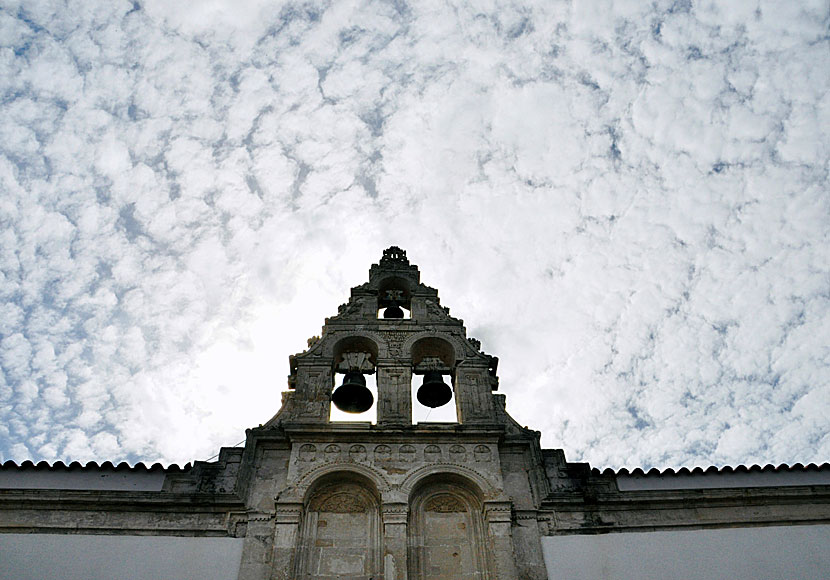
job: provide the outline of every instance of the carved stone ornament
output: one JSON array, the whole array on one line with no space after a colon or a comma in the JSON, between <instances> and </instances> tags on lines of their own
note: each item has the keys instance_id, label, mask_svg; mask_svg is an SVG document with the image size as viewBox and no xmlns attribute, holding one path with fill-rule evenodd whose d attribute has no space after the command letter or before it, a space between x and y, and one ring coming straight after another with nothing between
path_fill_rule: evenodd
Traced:
<instances>
[{"instance_id":1,"label":"carved stone ornament","mask_svg":"<svg viewBox=\"0 0 830 580\"><path fill-rule=\"evenodd\" d=\"M385 462L391 460L391 448L386 445L379 445L375 447L374 453L375 461L378 462Z\"/></svg>"},{"instance_id":2,"label":"carved stone ornament","mask_svg":"<svg viewBox=\"0 0 830 580\"><path fill-rule=\"evenodd\" d=\"M345 352L342 356L342 361L337 365L338 370L345 372L352 371L359 371L365 373L370 373L374 371L374 366L370 360L371 354L367 352Z\"/></svg>"},{"instance_id":3,"label":"carved stone ornament","mask_svg":"<svg viewBox=\"0 0 830 580\"><path fill-rule=\"evenodd\" d=\"M387 343L388 351L391 356L400 356L402 353L402 347L408 335L406 332L398 331L389 331L381 333Z\"/></svg>"},{"instance_id":4,"label":"carved stone ornament","mask_svg":"<svg viewBox=\"0 0 830 580\"><path fill-rule=\"evenodd\" d=\"M425 303L428 314L433 317L440 318L445 318L449 316L449 308L440 306L439 304L431 300L425 300Z\"/></svg>"},{"instance_id":5,"label":"carved stone ornament","mask_svg":"<svg viewBox=\"0 0 830 580\"><path fill-rule=\"evenodd\" d=\"M410 445L402 445L399 450L399 457L401 462L411 462L415 460L416 450L414 446Z\"/></svg>"},{"instance_id":6,"label":"carved stone ornament","mask_svg":"<svg viewBox=\"0 0 830 580\"><path fill-rule=\"evenodd\" d=\"M341 453L341 449L338 445L334 444L327 445L324 450L326 461L333 461L339 459L340 453Z\"/></svg>"},{"instance_id":7,"label":"carved stone ornament","mask_svg":"<svg viewBox=\"0 0 830 580\"><path fill-rule=\"evenodd\" d=\"M474 448L474 457L476 462L489 462L491 459L491 451L487 446L483 445L479 445Z\"/></svg>"},{"instance_id":8,"label":"carved stone ornament","mask_svg":"<svg viewBox=\"0 0 830 580\"><path fill-rule=\"evenodd\" d=\"M359 495L347 492L336 492L329 494L325 494L315 498L309 508L313 511L335 513L361 513L367 511L368 507Z\"/></svg>"},{"instance_id":9,"label":"carved stone ornament","mask_svg":"<svg viewBox=\"0 0 830 580\"><path fill-rule=\"evenodd\" d=\"M437 495L427 500L424 507L424 511L431 512L445 513L466 512L467 510L463 503L457 498L454 495Z\"/></svg>"},{"instance_id":10,"label":"carved stone ornament","mask_svg":"<svg viewBox=\"0 0 830 580\"><path fill-rule=\"evenodd\" d=\"M450 460L457 463L461 463L465 462L467 458L466 451L465 447L461 445L452 445L449 450Z\"/></svg>"},{"instance_id":11,"label":"carved stone ornament","mask_svg":"<svg viewBox=\"0 0 830 580\"><path fill-rule=\"evenodd\" d=\"M299 447L298 458L300 462L313 461L316 459L316 455L317 449L313 444L304 444Z\"/></svg>"},{"instance_id":12,"label":"carved stone ornament","mask_svg":"<svg viewBox=\"0 0 830 580\"><path fill-rule=\"evenodd\" d=\"M362 308L360 303L356 301L350 301L349 303L343 304L338 307L338 316L347 317L355 316L361 313Z\"/></svg>"},{"instance_id":13,"label":"carved stone ornament","mask_svg":"<svg viewBox=\"0 0 830 580\"><path fill-rule=\"evenodd\" d=\"M364 461L366 460L367 454L365 446L361 445L352 445L349 449L349 456L350 460L357 462Z\"/></svg>"},{"instance_id":14,"label":"carved stone ornament","mask_svg":"<svg viewBox=\"0 0 830 580\"><path fill-rule=\"evenodd\" d=\"M450 371L450 368L442 361L440 357L430 356L425 356L415 367L416 372L422 373L428 371Z\"/></svg>"},{"instance_id":15,"label":"carved stone ornament","mask_svg":"<svg viewBox=\"0 0 830 580\"><path fill-rule=\"evenodd\" d=\"M431 462L441 461L441 449L436 445L427 445L424 450L424 456L426 461Z\"/></svg>"}]
</instances>

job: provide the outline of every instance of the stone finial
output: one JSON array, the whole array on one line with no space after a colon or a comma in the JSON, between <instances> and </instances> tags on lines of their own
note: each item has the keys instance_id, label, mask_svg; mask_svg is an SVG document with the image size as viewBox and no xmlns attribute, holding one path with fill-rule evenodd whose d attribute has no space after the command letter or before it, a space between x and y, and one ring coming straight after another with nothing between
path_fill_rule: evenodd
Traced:
<instances>
[{"instance_id":1,"label":"stone finial","mask_svg":"<svg viewBox=\"0 0 830 580\"><path fill-rule=\"evenodd\" d=\"M409 266L409 262L406 256L406 251L396 246L392 246L383 251L382 257L380 261L380 266Z\"/></svg>"}]
</instances>

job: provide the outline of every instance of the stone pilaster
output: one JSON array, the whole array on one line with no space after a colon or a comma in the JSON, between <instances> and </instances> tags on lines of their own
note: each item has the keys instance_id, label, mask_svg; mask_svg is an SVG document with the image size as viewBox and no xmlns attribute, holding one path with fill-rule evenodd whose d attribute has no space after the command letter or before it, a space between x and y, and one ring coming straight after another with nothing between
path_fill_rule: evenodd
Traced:
<instances>
[{"instance_id":1,"label":"stone pilaster","mask_svg":"<svg viewBox=\"0 0 830 580\"><path fill-rule=\"evenodd\" d=\"M330 404L332 389L332 371L330 365L320 365L308 366L302 365L297 370L296 390L293 400L295 410L293 419L297 419L305 422L328 423L330 414Z\"/></svg>"},{"instance_id":2,"label":"stone pilaster","mask_svg":"<svg viewBox=\"0 0 830 580\"><path fill-rule=\"evenodd\" d=\"M514 557L514 553L511 529L512 525L511 508L510 502L498 501L492 501L484 503L484 509L487 529L492 551L491 555L496 577L500 580L518 580Z\"/></svg>"},{"instance_id":3,"label":"stone pilaster","mask_svg":"<svg viewBox=\"0 0 830 580\"><path fill-rule=\"evenodd\" d=\"M252 512L247 515L247 520L244 525L245 531L245 538L243 546L243 551L238 580L257 580L268 577L271 556L270 551L274 533L273 523L274 513ZM239 522L236 526L237 530L242 527Z\"/></svg>"},{"instance_id":4,"label":"stone pilaster","mask_svg":"<svg viewBox=\"0 0 830 580\"><path fill-rule=\"evenodd\" d=\"M378 404L377 409L377 425L410 425L412 421L411 383L412 377L411 368L404 365L390 365L384 361L379 361L377 371Z\"/></svg>"},{"instance_id":5,"label":"stone pilaster","mask_svg":"<svg viewBox=\"0 0 830 580\"><path fill-rule=\"evenodd\" d=\"M530 580L544 580L548 579L547 570L543 559L539 527L538 514L536 510L517 510L515 513L516 521L512 529L515 558L520 578Z\"/></svg>"},{"instance_id":6,"label":"stone pilaster","mask_svg":"<svg viewBox=\"0 0 830 580\"><path fill-rule=\"evenodd\" d=\"M291 580L294 576L294 568L299 528L303 507L302 503L295 503L277 503L274 530L272 568L269 580ZM260 578L269 577L264 575Z\"/></svg>"},{"instance_id":7,"label":"stone pilaster","mask_svg":"<svg viewBox=\"0 0 830 580\"><path fill-rule=\"evenodd\" d=\"M458 413L461 424L490 423L495 420L495 414L489 376L486 368L467 367L457 369L454 383Z\"/></svg>"},{"instance_id":8,"label":"stone pilaster","mask_svg":"<svg viewBox=\"0 0 830 580\"><path fill-rule=\"evenodd\" d=\"M382 508L382 514L384 553L383 561L384 575L384 580L407 580L407 531L408 507L406 503L383 503Z\"/></svg>"}]
</instances>

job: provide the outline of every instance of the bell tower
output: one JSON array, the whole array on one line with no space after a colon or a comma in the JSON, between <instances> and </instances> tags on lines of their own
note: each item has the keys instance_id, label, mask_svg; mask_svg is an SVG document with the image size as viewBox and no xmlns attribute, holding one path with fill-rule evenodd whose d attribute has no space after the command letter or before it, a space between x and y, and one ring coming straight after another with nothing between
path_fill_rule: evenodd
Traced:
<instances>
[{"instance_id":1,"label":"bell tower","mask_svg":"<svg viewBox=\"0 0 830 580\"><path fill-rule=\"evenodd\" d=\"M290 423L328 423L331 404L348 413L362 413L371 407L374 397L366 385L366 375L376 373L378 397L376 424L380 427L407 426L412 424L412 401L410 388L413 376L422 380L416 399L423 405L435 408L445 405L455 396L457 422L464 425L494 423L496 419L492 393L498 386L497 369L498 359L483 353L477 340L467 337L462 321L451 316L448 308L442 307L436 290L420 282L418 266L410 264L405 251L393 246L384 251L379 263L371 266L367 283L352 289L349 301L339 307L338 314L326 320L320 337L310 340L308 350L290 357L291 371L289 386L278 421Z\"/></svg>"},{"instance_id":2,"label":"bell tower","mask_svg":"<svg viewBox=\"0 0 830 580\"><path fill-rule=\"evenodd\" d=\"M498 388L497 359L482 352L480 342L467 336L464 324L441 305L437 291L421 282L419 270L400 247L389 247L369 270L368 282L351 289L349 300L326 320L320 336L309 340L307 350L290 357L290 376L280 411L263 426L249 430L239 479L248 510L241 580L346 578L384 580L444 579L488 580L544 577L535 509L548 490L539 447L539 433L518 426L504 410L504 397L493 392ZM436 408L454 403L454 421L413 423L413 404ZM535 556L518 563L513 540L518 536L520 546L536 546ZM364 419L376 400L365 379L374 374L377 390L375 422ZM332 421L332 408L354 414L356 421ZM515 525L516 513L524 514L523 525Z\"/></svg>"}]
</instances>

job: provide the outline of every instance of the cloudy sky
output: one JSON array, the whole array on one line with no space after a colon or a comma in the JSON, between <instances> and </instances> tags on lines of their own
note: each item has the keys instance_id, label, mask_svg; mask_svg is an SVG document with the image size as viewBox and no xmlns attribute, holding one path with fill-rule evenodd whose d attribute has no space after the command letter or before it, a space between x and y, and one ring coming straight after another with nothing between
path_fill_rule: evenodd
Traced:
<instances>
[{"instance_id":1,"label":"cloudy sky","mask_svg":"<svg viewBox=\"0 0 830 580\"><path fill-rule=\"evenodd\" d=\"M277 411L291 353L300 351L389 245L398 244L487 352L500 357L501 389L515 418L542 432L543 446L564 448L569 460L614 467L820 462L830 460L830 136L830 12L827 1L414 1L334 2L110 0L0 2L0 460L184 462L208 458Z\"/></svg>"}]
</instances>

